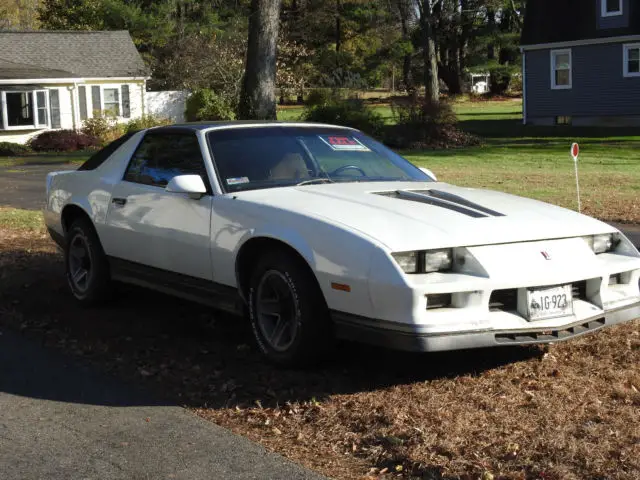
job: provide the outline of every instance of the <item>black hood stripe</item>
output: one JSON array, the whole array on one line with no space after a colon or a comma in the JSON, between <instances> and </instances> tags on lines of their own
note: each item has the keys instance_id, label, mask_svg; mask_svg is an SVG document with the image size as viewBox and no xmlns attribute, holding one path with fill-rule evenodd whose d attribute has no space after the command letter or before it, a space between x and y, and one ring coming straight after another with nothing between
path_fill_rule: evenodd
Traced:
<instances>
[{"instance_id":1,"label":"black hood stripe","mask_svg":"<svg viewBox=\"0 0 640 480\"><path fill-rule=\"evenodd\" d=\"M405 191L399 190L394 192L389 192L397 198L428 204L444 208L475 218L485 218L489 216L480 212L436 197L414 191Z\"/></svg>"},{"instance_id":2,"label":"black hood stripe","mask_svg":"<svg viewBox=\"0 0 640 480\"><path fill-rule=\"evenodd\" d=\"M488 208L482 206L457 195L443 191L430 189L426 191L430 196L461 205L465 206L492 216L500 217L505 215L501 213Z\"/></svg>"}]
</instances>

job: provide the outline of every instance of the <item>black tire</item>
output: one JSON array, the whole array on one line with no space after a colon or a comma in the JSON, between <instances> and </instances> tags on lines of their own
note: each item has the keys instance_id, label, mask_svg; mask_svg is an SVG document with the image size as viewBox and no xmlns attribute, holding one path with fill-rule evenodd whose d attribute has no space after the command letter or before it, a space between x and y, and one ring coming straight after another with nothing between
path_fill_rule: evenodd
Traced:
<instances>
[{"instance_id":1,"label":"black tire","mask_svg":"<svg viewBox=\"0 0 640 480\"><path fill-rule=\"evenodd\" d=\"M258 262L251 275L248 300L251 326L259 348L268 360L280 366L290 367L307 366L321 361L333 350L334 338L328 309L326 302L314 276L306 264L292 254L283 250L273 250L266 253ZM279 295L267 300L269 285L273 287L270 291L282 290ZM283 322L283 318L290 317L290 322L284 322L289 326L278 329L279 322ZM280 310L280 315L267 313L271 308ZM278 347L274 341L276 336L283 340ZM272 318L273 330L268 329L269 318ZM286 288L289 292L289 297L282 293ZM263 307L269 301L272 307Z\"/></svg>"},{"instance_id":2,"label":"black tire","mask_svg":"<svg viewBox=\"0 0 640 480\"><path fill-rule=\"evenodd\" d=\"M102 303L110 298L112 285L108 260L93 226L88 219L82 218L75 220L66 234L65 252L65 271L68 284L73 295L82 305L91 306Z\"/></svg>"}]
</instances>

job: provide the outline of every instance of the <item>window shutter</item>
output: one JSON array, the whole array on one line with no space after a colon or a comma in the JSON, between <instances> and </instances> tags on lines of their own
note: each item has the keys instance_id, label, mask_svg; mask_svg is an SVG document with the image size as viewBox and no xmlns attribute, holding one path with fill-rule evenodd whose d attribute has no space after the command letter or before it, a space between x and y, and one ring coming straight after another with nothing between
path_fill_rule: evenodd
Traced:
<instances>
[{"instance_id":1,"label":"window shutter","mask_svg":"<svg viewBox=\"0 0 640 480\"><path fill-rule=\"evenodd\" d=\"M86 86L79 86L78 88L80 119L82 122L88 118L87 103L86 90Z\"/></svg>"},{"instance_id":2,"label":"window shutter","mask_svg":"<svg viewBox=\"0 0 640 480\"><path fill-rule=\"evenodd\" d=\"M3 99L4 95L3 92L0 91L0 129L4 129L3 112Z\"/></svg>"},{"instance_id":3,"label":"window shutter","mask_svg":"<svg viewBox=\"0 0 640 480\"><path fill-rule=\"evenodd\" d=\"M101 91L99 86L93 86L91 87L92 97L92 109L95 116L97 111L99 113L97 114L102 114L101 103Z\"/></svg>"},{"instance_id":4,"label":"window shutter","mask_svg":"<svg viewBox=\"0 0 640 480\"><path fill-rule=\"evenodd\" d=\"M60 102L59 99L59 89L49 89L49 104L50 108L51 128L61 128Z\"/></svg>"},{"instance_id":5,"label":"window shutter","mask_svg":"<svg viewBox=\"0 0 640 480\"><path fill-rule=\"evenodd\" d=\"M129 85L125 84L121 86L122 106L122 116L125 118L130 118L130 102Z\"/></svg>"}]
</instances>

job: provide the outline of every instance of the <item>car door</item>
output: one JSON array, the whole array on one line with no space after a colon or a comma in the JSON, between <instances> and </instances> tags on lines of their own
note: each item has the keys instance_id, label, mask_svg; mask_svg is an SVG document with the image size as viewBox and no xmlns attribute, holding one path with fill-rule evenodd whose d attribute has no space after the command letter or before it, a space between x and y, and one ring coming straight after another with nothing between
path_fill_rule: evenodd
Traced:
<instances>
[{"instance_id":1,"label":"car door","mask_svg":"<svg viewBox=\"0 0 640 480\"><path fill-rule=\"evenodd\" d=\"M166 129L158 132L150 131L144 137L132 157L122 178L113 188L102 241L107 255L118 259L206 280L212 280L210 253L210 229L212 198L210 185L196 132L190 130ZM196 200L187 194L167 192L164 187L175 176L185 174L199 174L207 187L208 194Z\"/></svg>"}]
</instances>

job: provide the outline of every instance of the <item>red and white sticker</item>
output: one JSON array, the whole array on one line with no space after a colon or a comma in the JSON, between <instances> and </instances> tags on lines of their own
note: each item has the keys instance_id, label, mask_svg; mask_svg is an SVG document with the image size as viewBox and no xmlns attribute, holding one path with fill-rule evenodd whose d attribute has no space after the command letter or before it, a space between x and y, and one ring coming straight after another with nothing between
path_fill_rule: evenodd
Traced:
<instances>
[{"instance_id":1,"label":"red and white sticker","mask_svg":"<svg viewBox=\"0 0 640 480\"><path fill-rule=\"evenodd\" d=\"M371 150L363 144L353 137L346 136L332 135L322 135L318 137L331 148L335 151L349 151L370 152Z\"/></svg>"}]
</instances>

